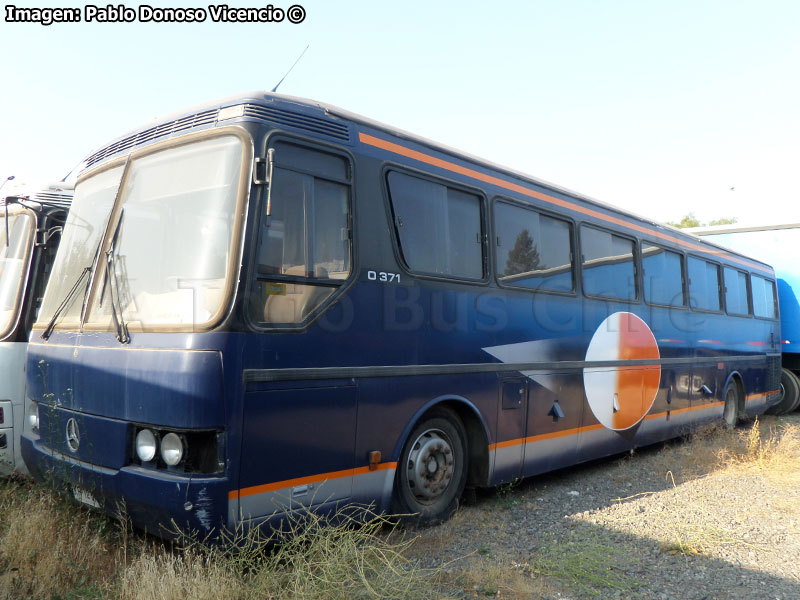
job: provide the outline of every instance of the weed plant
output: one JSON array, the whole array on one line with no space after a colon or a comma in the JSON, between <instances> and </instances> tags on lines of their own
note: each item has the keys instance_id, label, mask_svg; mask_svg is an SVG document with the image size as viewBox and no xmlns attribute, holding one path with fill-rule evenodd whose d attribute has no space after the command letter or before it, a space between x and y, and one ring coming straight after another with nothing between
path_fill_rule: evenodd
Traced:
<instances>
[{"instance_id":1,"label":"weed plant","mask_svg":"<svg viewBox=\"0 0 800 600\"><path fill-rule=\"evenodd\" d=\"M183 537L177 545L165 543L132 531L124 519L115 520L76 504L31 481L11 480L0 483L0 598L32 598L55 599L82 598L136 600L178 599L219 600L318 599L439 598L438 571L419 567L405 556L414 539L406 535L391 535L392 526L385 517L359 522L350 512L337 515L333 521L308 512L292 518L278 541L264 542L263 532L239 530L223 545L209 545L193 537Z\"/></svg>"}]
</instances>

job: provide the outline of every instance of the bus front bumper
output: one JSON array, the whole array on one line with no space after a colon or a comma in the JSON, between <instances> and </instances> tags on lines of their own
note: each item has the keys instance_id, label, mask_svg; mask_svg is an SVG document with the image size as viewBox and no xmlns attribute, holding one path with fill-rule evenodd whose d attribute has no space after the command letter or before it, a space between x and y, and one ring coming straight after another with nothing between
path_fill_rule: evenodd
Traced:
<instances>
[{"instance_id":1,"label":"bus front bumper","mask_svg":"<svg viewBox=\"0 0 800 600\"><path fill-rule=\"evenodd\" d=\"M34 478L57 491L66 493L79 503L101 510L116 518L123 519L148 533L164 538L176 538L187 534L197 536L198 540L212 541L227 526L228 506L228 481L225 477L168 472L131 465L118 469L110 469L76 460L47 448L35 435L23 434L21 441L21 449L24 460Z\"/></svg>"}]
</instances>

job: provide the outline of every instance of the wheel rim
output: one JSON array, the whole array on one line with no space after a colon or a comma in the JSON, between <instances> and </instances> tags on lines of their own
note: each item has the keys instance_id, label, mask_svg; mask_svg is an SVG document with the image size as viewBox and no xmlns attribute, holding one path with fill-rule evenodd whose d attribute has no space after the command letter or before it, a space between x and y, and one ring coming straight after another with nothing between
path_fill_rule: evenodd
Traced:
<instances>
[{"instance_id":1,"label":"wheel rim","mask_svg":"<svg viewBox=\"0 0 800 600\"><path fill-rule=\"evenodd\" d=\"M411 446L406 465L407 479L410 490L418 502L425 504L435 503L445 492L452 481L455 470L455 464L452 443L447 435L439 429L430 429L421 433Z\"/></svg>"}]
</instances>

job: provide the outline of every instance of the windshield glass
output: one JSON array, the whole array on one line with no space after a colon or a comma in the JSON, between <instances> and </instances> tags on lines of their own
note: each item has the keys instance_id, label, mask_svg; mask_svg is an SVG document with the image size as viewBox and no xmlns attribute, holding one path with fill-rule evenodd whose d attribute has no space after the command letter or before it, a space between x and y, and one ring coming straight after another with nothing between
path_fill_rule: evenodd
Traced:
<instances>
[{"instance_id":1,"label":"windshield glass","mask_svg":"<svg viewBox=\"0 0 800 600\"><path fill-rule=\"evenodd\" d=\"M33 219L27 214L21 213L18 207L9 207L8 226L8 239L6 234L5 208L0 209L0 338L5 337L9 332L16 322L20 306L20 298L29 259L30 242L33 231Z\"/></svg>"},{"instance_id":2,"label":"windshield glass","mask_svg":"<svg viewBox=\"0 0 800 600\"><path fill-rule=\"evenodd\" d=\"M115 278L124 320L142 327L165 325L194 325L209 322L221 309L229 263L243 146L237 137L225 136L166 150L132 161L119 201L121 209L114 237L109 241L113 248L113 272L101 274L98 290L94 295L87 322L108 324L112 309L110 293L111 277Z\"/></svg>"},{"instance_id":3,"label":"windshield glass","mask_svg":"<svg viewBox=\"0 0 800 600\"><path fill-rule=\"evenodd\" d=\"M102 239L123 171L123 166L101 172L82 182L76 187L74 199L69 213L50 276L39 316L38 323L48 323L59 306L64 300L84 269L92 265L98 246ZM77 324L80 316L85 285L73 298L59 318L59 324Z\"/></svg>"},{"instance_id":4,"label":"windshield glass","mask_svg":"<svg viewBox=\"0 0 800 600\"><path fill-rule=\"evenodd\" d=\"M209 322L222 311L231 265L233 233L244 148L241 139L232 135L224 135L151 153L129 160L94 276L85 325L93 329L110 329L112 322L112 278L119 299L117 309L132 331L169 328L190 329ZM68 241L66 234L57 256L69 267L69 274L62 274L58 293L52 295L49 288L45 300L54 300L39 322L45 323L85 267L91 264L98 242L85 236L88 253L61 252ZM100 202L99 191L114 179L106 172L79 183L70 217L79 206L80 194L88 186L93 186ZM109 193L111 203L103 203L101 223L106 223L116 193ZM75 300L67 316L79 317L82 300ZM68 221L65 232L74 236Z\"/></svg>"}]
</instances>

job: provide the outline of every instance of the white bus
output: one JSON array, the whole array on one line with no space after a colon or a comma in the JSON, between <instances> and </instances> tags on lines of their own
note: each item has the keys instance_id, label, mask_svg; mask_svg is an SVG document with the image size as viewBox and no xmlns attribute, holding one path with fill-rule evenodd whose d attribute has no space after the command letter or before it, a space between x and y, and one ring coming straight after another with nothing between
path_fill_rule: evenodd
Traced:
<instances>
[{"instance_id":1,"label":"white bus","mask_svg":"<svg viewBox=\"0 0 800 600\"><path fill-rule=\"evenodd\" d=\"M53 184L33 195L12 195L0 200L0 475L7 476L14 472L27 473L19 448L19 437L23 428L26 348L32 325L35 320L73 193L72 184Z\"/></svg>"}]
</instances>

